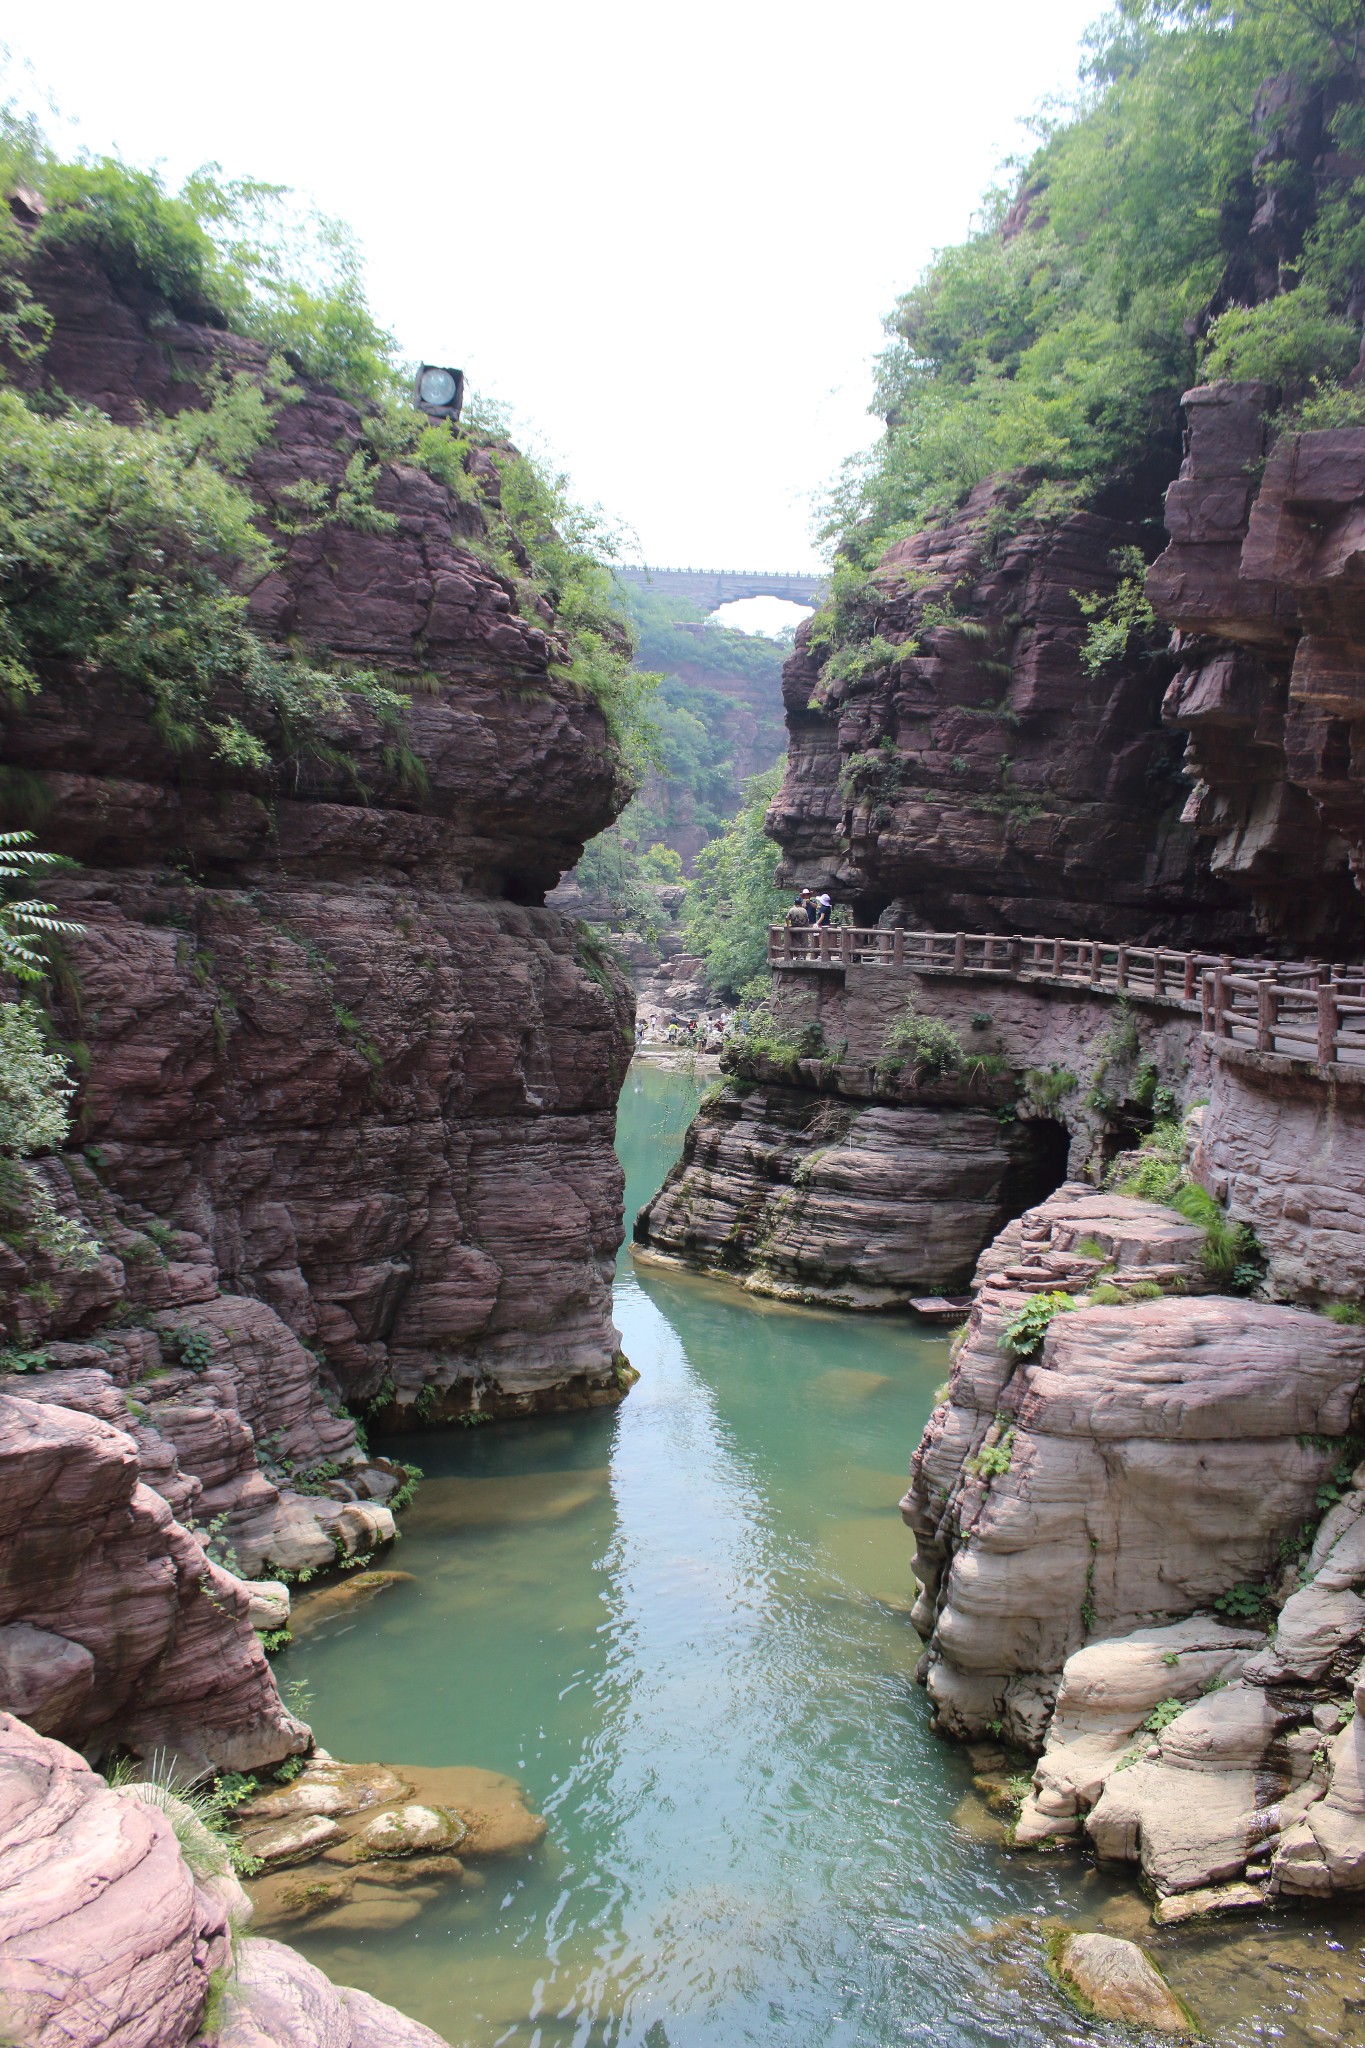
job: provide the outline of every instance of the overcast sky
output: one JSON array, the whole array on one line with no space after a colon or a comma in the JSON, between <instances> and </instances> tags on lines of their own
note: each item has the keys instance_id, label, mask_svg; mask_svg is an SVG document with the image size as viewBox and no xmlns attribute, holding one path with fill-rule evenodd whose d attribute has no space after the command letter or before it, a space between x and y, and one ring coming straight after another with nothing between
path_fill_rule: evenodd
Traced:
<instances>
[{"instance_id":1,"label":"overcast sky","mask_svg":"<svg viewBox=\"0 0 1365 2048\"><path fill-rule=\"evenodd\" d=\"M838 0L690 0L533 0L353 7L243 0L226 10L156 0L68 0L24 11L10 45L72 123L53 139L160 165L172 185L202 162L292 185L355 228L366 255L372 304L409 354L464 365L478 388L509 403L521 433L563 462L580 497L600 502L638 535L638 558L661 564L797 570L814 564L813 505L844 455L876 433L865 410L882 317L937 245L959 238L999 162L1025 142L1016 119L1074 81L1078 39L1098 0Z\"/></svg>"}]
</instances>

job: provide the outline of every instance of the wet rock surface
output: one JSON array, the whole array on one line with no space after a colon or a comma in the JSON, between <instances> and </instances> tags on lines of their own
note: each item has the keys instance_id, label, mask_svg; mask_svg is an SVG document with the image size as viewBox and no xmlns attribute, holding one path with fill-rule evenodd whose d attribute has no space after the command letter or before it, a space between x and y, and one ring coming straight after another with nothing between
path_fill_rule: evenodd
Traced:
<instances>
[{"instance_id":1,"label":"wet rock surface","mask_svg":"<svg viewBox=\"0 0 1365 2048\"><path fill-rule=\"evenodd\" d=\"M500 1774L469 1767L419 1767L345 1764L319 1752L289 1784L257 1794L239 1810L242 1848L265 1865L251 1886L259 1925L282 1927L317 1921L327 1930L378 1930L403 1924L451 1885L478 1886L484 1881L477 1866L483 1858L525 1855L543 1841L547 1824L527 1809L518 1784Z\"/></svg>"},{"instance_id":2,"label":"wet rock surface","mask_svg":"<svg viewBox=\"0 0 1365 2048\"><path fill-rule=\"evenodd\" d=\"M1099 1933L1067 1933L1058 1940L1052 1952L1052 1967L1060 1987L1075 2001L1086 2016L1127 2022L1162 2034L1190 2035L1197 2031L1191 2015L1173 1993L1150 1958L1132 1941Z\"/></svg>"}]
</instances>

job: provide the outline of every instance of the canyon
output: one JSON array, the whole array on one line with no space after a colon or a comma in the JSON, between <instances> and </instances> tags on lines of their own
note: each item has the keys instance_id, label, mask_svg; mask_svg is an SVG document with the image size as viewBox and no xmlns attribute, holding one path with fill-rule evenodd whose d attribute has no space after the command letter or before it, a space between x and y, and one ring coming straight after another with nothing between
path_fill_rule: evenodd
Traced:
<instances>
[{"instance_id":1,"label":"canyon","mask_svg":"<svg viewBox=\"0 0 1365 2048\"><path fill-rule=\"evenodd\" d=\"M1092 514L991 542L1002 487L983 487L956 517L892 547L871 579L884 668L826 685L809 634L786 671L793 754L771 821L791 879L840 891L855 927L818 942L773 934L771 1002L725 1053L726 1082L702 1108L671 1176L634 1223L638 1259L716 1273L777 1299L878 1311L971 1286L974 1302L901 1507L915 1535L922 1679L940 1731L969 1743L1013 1745L1033 1772L1011 1838L1021 1849L1084 1841L1103 1861L1140 1865L1161 1924L1283 1900L1352 1897L1365 1881L1360 1706L1365 1347L1358 1298L1365 1239L1365 1075L1345 1037L1279 1036L1273 997L1231 1026L1219 1010L1230 989L1357 988L1348 968L1279 968L1270 954L1358 946L1361 930L1358 713L1365 430L1306 432L1269 443L1267 386L1221 383L1185 394L1185 459L1165 499L1169 541L1145 582L1170 648L1112 662L1073 698L1048 676L1082 677L1083 606L1115 534ZM1241 1232L1253 1265L1218 1252L1200 1207L1139 1198L1154 1122L1171 1192L1187 1183ZM1170 779L1183 740L1189 795ZM990 667L999 705L978 717ZM1008 796L975 794L990 773ZM1085 744L1060 744L1079 717Z\"/></svg>"}]
</instances>

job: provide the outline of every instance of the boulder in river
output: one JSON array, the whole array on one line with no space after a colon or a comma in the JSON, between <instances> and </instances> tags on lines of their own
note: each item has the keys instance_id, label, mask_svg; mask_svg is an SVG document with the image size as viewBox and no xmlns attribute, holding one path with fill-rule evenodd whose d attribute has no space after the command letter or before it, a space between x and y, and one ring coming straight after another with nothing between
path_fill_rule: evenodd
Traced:
<instances>
[{"instance_id":1,"label":"boulder in river","mask_svg":"<svg viewBox=\"0 0 1365 2048\"><path fill-rule=\"evenodd\" d=\"M1132 1941L1099 1933L1078 1933L1062 1930L1048 1944L1048 1968L1056 1984L1084 2016L1100 2019L1125 2021L1162 2033L1187 2036L1200 2032L1192 2014L1144 1951Z\"/></svg>"}]
</instances>

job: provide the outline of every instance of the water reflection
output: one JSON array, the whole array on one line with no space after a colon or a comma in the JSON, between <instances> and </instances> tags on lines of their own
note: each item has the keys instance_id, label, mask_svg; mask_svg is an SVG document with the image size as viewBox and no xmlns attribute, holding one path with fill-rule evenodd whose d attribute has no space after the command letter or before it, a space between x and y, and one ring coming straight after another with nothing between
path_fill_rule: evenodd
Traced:
<instances>
[{"instance_id":1,"label":"water reflection","mask_svg":"<svg viewBox=\"0 0 1365 2048\"><path fill-rule=\"evenodd\" d=\"M335 1975L392 2000L461 2045L594 2048L736 2048L742 2044L1042 2043L1094 2037L1060 2007L1041 1970L1040 1921L1050 1912L1146 1933L1142 1901L1073 1858L1011 1859L1001 1854L999 1825L972 1791L970 1761L931 1736L914 1672L909 1545L894 1510L906 1459L945 1370L946 1341L895 1322L790 1310L699 1279L632 1270L622 1259L617 1316L641 1382L619 1413L456 1433L403 1445L429 1469L395 1560L412 1577L289 1652L285 1674L311 1683L318 1735L337 1755L510 1771L551 1825L540 1853L486 1866L483 1888L449 1891L393 1925L313 1927L289 1936ZM1357 1938L1299 1924L1255 1935L1266 1951L1248 1978L1242 1933L1159 1938L1176 1981L1232 2041L1359 2039ZM699 1091L687 1077L646 1072L628 1082L620 1133L632 1209L663 1177Z\"/></svg>"}]
</instances>

